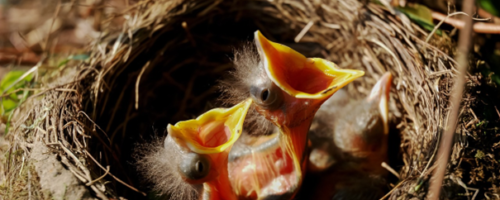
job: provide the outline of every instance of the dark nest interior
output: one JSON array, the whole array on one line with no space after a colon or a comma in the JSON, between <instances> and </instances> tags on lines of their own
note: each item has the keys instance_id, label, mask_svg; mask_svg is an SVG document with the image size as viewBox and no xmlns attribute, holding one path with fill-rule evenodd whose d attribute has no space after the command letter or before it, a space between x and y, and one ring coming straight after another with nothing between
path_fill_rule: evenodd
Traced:
<instances>
[{"instance_id":1,"label":"dark nest interior","mask_svg":"<svg viewBox=\"0 0 500 200\"><path fill-rule=\"evenodd\" d=\"M91 197L106 199L146 199L145 194L153 195L147 182L142 181L134 165L133 150L137 145L163 137L166 124L192 118L220 104L217 82L233 68L232 62L233 50L252 40L254 31L259 30L271 40L287 45L310 57L321 57L334 62L341 68L363 69L367 74L346 87L349 92L360 97L366 96L376 81L385 71L390 71L394 77L391 99L391 161L390 166L397 171L399 179L393 176L387 190L390 199L421 199L425 197L434 166L436 148L449 112L448 101L456 72L455 51L455 35L444 27L446 34L429 36L429 32L410 22L406 16L380 5L352 0L250 1L228 0L166 0L162 1L143 1L136 3L122 15L126 20L121 31L111 30L89 46L90 59L77 63L69 63L59 77L40 85L40 90L32 95L13 115L11 127L7 138L11 145L6 155L5 167L7 184L3 186L3 195L9 199L32 197L47 199L65 197L69 199ZM500 135L494 124L498 122L496 113L498 93L490 78L481 74L478 68L484 64L477 55L471 55L467 83L451 156L445 179L442 196L451 199L469 199L477 188L477 198L499 198L500 170ZM56 182L64 185L54 185L49 182ZM491 119L485 124L483 119Z\"/></svg>"}]
</instances>

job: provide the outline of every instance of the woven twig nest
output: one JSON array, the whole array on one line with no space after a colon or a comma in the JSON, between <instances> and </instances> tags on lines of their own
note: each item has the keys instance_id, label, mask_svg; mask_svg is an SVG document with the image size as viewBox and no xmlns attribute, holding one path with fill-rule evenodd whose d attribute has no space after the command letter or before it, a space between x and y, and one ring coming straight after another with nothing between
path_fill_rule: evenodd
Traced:
<instances>
[{"instance_id":1,"label":"woven twig nest","mask_svg":"<svg viewBox=\"0 0 500 200\"><path fill-rule=\"evenodd\" d=\"M392 136L395 162L389 164L398 172L400 179L392 182L390 199L423 198L426 193L438 140L449 112L448 100L456 71L453 58L454 47L448 37L431 37L430 44L424 41L429 34L403 16L376 4L363 4L355 0L252 1L188 0L168 0L162 1L140 1L124 14L126 21L121 32L111 32L89 46L90 60L66 67L66 73L55 81L43 85L41 91L32 96L14 114L9 135L11 146L8 163L7 189L12 197L25 197L29 195L44 197L61 195L70 198L97 197L101 199L123 197L130 199L144 198L142 192L132 191L132 187L147 192L149 185L143 185L131 155L135 144L156 134L161 136L165 124L191 118L219 104L216 100L220 94L215 82L233 67L231 60L233 50L252 38L252 33L258 29L271 40L286 44L310 57L323 57L336 63L341 68L363 69L367 74L346 87L349 92L360 97L366 96L376 81L384 72L389 71L394 75L391 103L391 119L396 131ZM464 152L466 135L454 144L445 185L465 186L461 180L468 172L459 165ZM74 175L64 190L51 186L50 182L62 181L59 175L49 174L47 165L60 166L57 170ZM499 180L487 182L485 177L474 181L486 196L492 197L496 191L490 190ZM458 121L457 132L466 134L467 112ZM29 189L29 194L14 194L15 183ZM475 78L469 75L468 90L473 89ZM499 165L495 165L491 175L498 174ZM464 188L455 193L466 193ZM39 191L50 191L49 195Z\"/></svg>"}]
</instances>

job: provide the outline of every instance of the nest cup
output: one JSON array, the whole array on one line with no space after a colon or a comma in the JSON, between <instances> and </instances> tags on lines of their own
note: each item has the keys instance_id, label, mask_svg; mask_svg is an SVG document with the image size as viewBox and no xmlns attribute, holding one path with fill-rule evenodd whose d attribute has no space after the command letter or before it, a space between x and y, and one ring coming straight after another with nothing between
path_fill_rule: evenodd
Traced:
<instances>
[{"instance_id":1,"label":"nest cup","mask_svg":"<svg viewBox=\"0 0 500 200\"><path fill-rule=\"evenodd\" d=\"M49 190L52 196L62 195L66 197L78 189L83 197L142 199L151 186L143 182L134 164L133 151L137 144L162 138L167 123L193 118L211 108L222 105L217 100L220 94L216 82L225 76L233 67L231 60L234 50L253 39L253 32L259 30L271 40L287 45L310 57L321 57L334 62L341 68L362 69L367 74L346 87L349 92L360 98L367 96L371 88L384 72L390 71L394 77L391 99L392 146L390 166L398 172L399 179L392 177L395 188L389 195L392 199L399 198L424 197L427 191L426 184L433 170L434 151L448 112L448 100L453 78L457 72L455 68L456 62L451 58L453 50L446 38L433 37L429 44L423 40L429 35L418 26L409 22L404 15L395 15L382 6L362 3L356 0L320 1L307 0L283 2L269 1L170 0L166 1L142 1L135 4L124 14L126 19L121 32L111 32L89 46L90 60L67 67L71 71L33 96L13 116L11 138L13 151L23 150L10 161L9 179L24 178L16 175L21 166L23 156L35 160L31 155L36 151L48 152L67 171L71 172L76 181L64 192L45 186L45 169L35 162L31 162L34 170L28 173L38 175L40 184L33 183L32 191ZM450 169L461 168L458 163L464 143L458 142L454 145ZM447 179L456 184L458 179L453 179L453 170L449 170ZM458 127L464 127L461 120Z\"/></svg>"}]
</instances>

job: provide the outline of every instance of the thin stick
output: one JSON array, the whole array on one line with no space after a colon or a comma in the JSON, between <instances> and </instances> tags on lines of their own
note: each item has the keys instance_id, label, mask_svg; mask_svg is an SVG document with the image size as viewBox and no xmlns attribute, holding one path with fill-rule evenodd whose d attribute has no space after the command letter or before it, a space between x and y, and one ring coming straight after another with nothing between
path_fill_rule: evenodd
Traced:
<instances>
[{"instance_id":1,"label":"thin stick","mask_svg":"<svg viewBox=\"0 0 500 200\"><path fill-rule=\"evenodd\" d=\"M437 167L431 180L428 196L428 199L438 200L447 166L451 150L453 140L453 136L456 128L457 119L464 88L465 80L465 74L467 73L468 57L471 45L472 25L472 18L463 15L463 20L465 24L464 28L460 32L459 38L458 53L456 57L458 65L458 73L455 78L453 92L450 101L451 112L446 124L446 128L442 138L437 158ZM463 4L464 11L470 16L472 14L475 7L475 0L465 0Z\"/></svg>"},{"instance_id":2,"label":"thin stick","mask_svg":"<svg viewBox=\"0 0 500 200\"><path fill-rule=\"evenodd\" d=\"M102 179L107 175L108 175L110 170L110 166L108 165L106 168L106 170L104 174L98 178L94 180L93 180L86 184L86 186L88 186L92 185L96 182L97 182Z\"/></svg>"},{"instance_id":3,"label":"thin stick","mask_svg":"<svg viewBox=\"0 0 500 200\"><path fill-rule=\"evenodd\" d=\"M147 194L141 191L140 191L134 187L129 185L118 178L109 172L107 173L117 181L136 192L140 193L145 196ZM84 149L85 154L89 156L101 169L106 170L90 153L85 150Z\"/></svg>"},{"instance_id":4,"label":"thin stick","mask_svg":"<svg viewBox=\"0 0 500 200\"><path fill-rule=\"evenodd\" d=\"M28 182L27 180L28 184L28 200L29 200L33 199L30 197L32 196L31 193L32 192L31 189L31 180L30 182L31 178L31 172L29 167L27 168L28 172Z\"/></svg>"},{"instance_id":5,"label":"thin stick","mask_svg":"<svg viewBox=\"0 0 500 200\"><path fill-rule=\"evenodd\" d=\"M428 162L426 166L422 172L419 178L420 179L422 179L425 174L426 176L426 173L425 173L429 168L436 155L437 149L438 151L439 146L438 146L441 140L442 131L439 131L439 129L437 135L438 139L437 137L436 147L435 147L431 157Z\"/></svg>"},{"instance_id":6,"label":"thin stick","mask_svg":"<svg viewBox=\"0 0 500 200\"><path fill-rule=\"evenodd\" d=\"M312 22L311 20L301 31L295 38L294 40L297 44L309 30L314 24L313 20Z\"/></svg>"},{"instance_id":7,"label":"thin stick","mask_svg":"<svg viewBox=\"0 0 500 200\"><path fill-rule=\"evenodd\" d=\"M437 24L432 31L427 37L425 41L427 43L437 30L448 18L453 16L456 15L460 14L464 14L468 16L466 13L462 12L456 12L448 15Z\"/></svg>"},{"instance_id":8,"label":"thin stick","mask_svg":"<svg viewBox=\"0 0 500 200\"><path fill-rule=\"evenodd\" d=\"M20 176L22 173L22 169L23 171L25 161L25 157L23 155L22 159L22 163L21 168L19 174Z\"/></svg>"},{"instance_id":9,"label":"thin stick","mask_svg":"<svg viewBox=\"0 0 500 200\"><path fill-rule=\"evenodd\" d=\"M390 172L399 179L400 179L400 175L391 167L387 164L388 163L383 162L382 161L381 166Z\"/></svg>"},{"instance_id":10,"label":"thin stick","mask_svg":"<svg viewBox=\"0 0 500 200\"><path fill-rule=\"evenodd\" d=\"M474 31L474 32L479 33L496 34L500 34L500 25L491 23L478 22L480 23L475 23L472 27ZM450 18L446 19L446 15L436 12L432 12L432 17L436 20L444 20L445 23L455 27L459 29L463 29L466 24L465 21L470 20L470 18L464 21L465 20L461 20Z\"/></svg>"},{"instance_id":11,"label":"thin stick","mask_svg":"<svg viewBox=\"0 0 500 200\"><path fill-rule=\"evenodd\" d=\"M193 47L196 47L196 43L189 29L187 22L183 21L182 24L181 24L187 35L187 36Z\"/></svg>"},{"instance_id":12,"label":"thin stick","mask_svg":"<svg viewBox=\"0 0 500 200\"><path fill-rule=\"evenodd\" d=\"M98 124L93 121L84 111L80 111L79 114L81 113L82 114L96 127L105 135L108 140L108 142L112 143L111 142L111 141L106 132L102 129L101 128Z\"/></svg>"},{"instance_id":13,"label":"thin stick","mask_svg":"<svg viewBox=\"0 0 500 200\"><path fill-rule=\"evenodd\" d=\"M7 97L20 91L37 91L40 89L24 88L20 88L16 89L11 92L1 95L0 98Z\"/></svg>"},{"instance_id":14,"label":"thin stick","mask_svg":"<svg viewBox=\"0 0 500 200\"><path fill-rule=\"evenodd\" d=\"M475 191L473 195L472 200L476 200L474 199L476 198L479 191L479 189L475 188L467 187L467 190L473 190ZM467 196L470 196L469 192L467 191Z\"/></svg>"},{"instance_id":15,"label":"thin stick","mask_svg":"<svg viewBox=\"0 0 500 200\"><path fill-rule=\"evenodd\" d=\"M33 67L29 70L26 72L20 77L10 85L3 90L2 93L4 93L6 92L29 75L37 70L42 64L45 59L45 56L43 59L42 58L38 64L37 62L37 65Z\"/></svg>"},{"instance_id":16,"label":"thin stick","mask_svg":"<svg viewBox=\"0 0 500 200\"><path fill-rule=\"evenodd\" d=\"M68 92L73 92L78 94L78 91L74 89L68 89L60 88L56 88L55 91Z\"/></svg>"},{"instance_id":17,"label":"thin stick","mask_svg":"<svg viewBox=\"0 0 500 200\"><path fill-rule=\"evenodd\" d=\"M150 63L150 61L148 61L143 67L140 72L136 81L135 90L135 109L138 110L139 106L139 84L142 76L145 71L148 67Z\"/></svg>"},{"instance_id":18,"label":"thin stick","mask_svg":"<svg viewBox=\"0 0 500 200\"><path fill-rule=\"evenodd\" d=\"M367 40L376 44L388 52L394 59L398 64L400 71L403 71L402 66L402 64L401 64L399 59L398 58L395 54L395 53L391 51L388 47L381 42L377 40Z\"/></svg>"},{"instance_id":19,"label":"thin stick","mask_svg":"<svg viewBox=\"0 0 500 200\"><path fill-rule=\"evenodd\" d=\"M497 107L495 106L494 106L497 113L500 119L500 113Z\"/></svg>"},{"instance_id":20,"label":"thin stick","mask_svg":"<svg viewBox=\"0 0 500 200\"><path fill-rule=\"evenodd\" d=\"M491 23L492 22L495 24L499 24L500 22L500 18L495 16L488 12L483 9L479 8L478 10L477 8L477 14L482 17L491 19Z\"/></svg>"},{"instance_id":21,"label":"thin stick","mask_svg":"<svg viewBox=\"0 0 500 200\"><path fill-rule=\"evenodd\" d=\"M48 45L52 29L55 22L56 21L62 6L62 2L60 0L57 5L56 10L54 14L53 19L50 26L45 39L44 46L42 47L45 51L48 47Z\"/></svg>"},{"instance_id":22,"label":"thin stick","mask_svg":"<svg viewBox=\"0 0 500 200\"><path fill-rule=\"evenodd\" d=\"M440 26L451 17L457 15L461 14L463 15L470 16L466 13L462 12L453 12L455 13L448 14L445 18L441 19L441 21L436 25L432 31L427 37L425 41L427 43ZM487 21L491 19L472 18L473 20L478 21Z\"/></svg>"},{"instance_id":23,"label":"thin stick","mask_svg":"<svg viewBox=\"0 0 500 200\"><path fill-rule=\"evenodd\" d=\"M383 200L387 198L387 196L388 198L390 194L404 182L402 181L400 182L392 189L385 195L381 198L379 199L382 200Z\"/></svg>"}]
</instances>

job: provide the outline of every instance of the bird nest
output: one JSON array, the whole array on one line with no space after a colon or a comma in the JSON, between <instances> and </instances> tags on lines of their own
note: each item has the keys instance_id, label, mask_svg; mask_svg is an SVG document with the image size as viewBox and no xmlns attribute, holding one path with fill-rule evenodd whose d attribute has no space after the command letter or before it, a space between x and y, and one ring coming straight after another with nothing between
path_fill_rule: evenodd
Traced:
<instances>
[{"instance_id":1,"label":"bird nest","mask_svg":"<svg viewBox=\"0 0 500 200\"><path fill-rule=\"evenodd\" d=\"M231 60L234 49L253 39L252 32L259 30L271 40L288 45L309 57L322 57L334 62L340 67L365 70L366 75L345 87L349 92L360 97L367 95L371 88L384 72L390 71L394 77L391 99L391 121L394 126L391 137L392 159L389 166L396 171L388 193L391 199L423 198L426 194L428 182L433 170L437 146L449 112L449 100L457 63L453 60L455 45L448 36L431 36L404 16L377 4L364 4L356 0L245 1L197 0L161 0L155 1L140 1L129 8L123 15L126 19L121 32L110 32L89 46L90 59L69 65L55 78L40 84L40 90L32 95L13 115L8 138L11 145L5 165L7 182L4 193L8 197L36 196L45 198L62 196L75 198L98 197L102 199L124 197L130 199L144 198L149 186L143 183L134 165L133 150L137 143L162 135L165 124L192 118L213 107L219 106L217 81L233 68ZM488 137L469 135L473 113L468 112L476 94L472 92L484 81L469 73L464 103L457 127L458 141L453 145L451 158L445 178L445 189L456 195L468 193L466 187L475 186L486 196L493 197L497 191L493 189L500 181L488 178L498 176L499 163L489 165L480 177L472 164L463 164L465 159L474 160L476 149L467 146L469 140L480 141Z\"/></svg>"}]
</instances>

